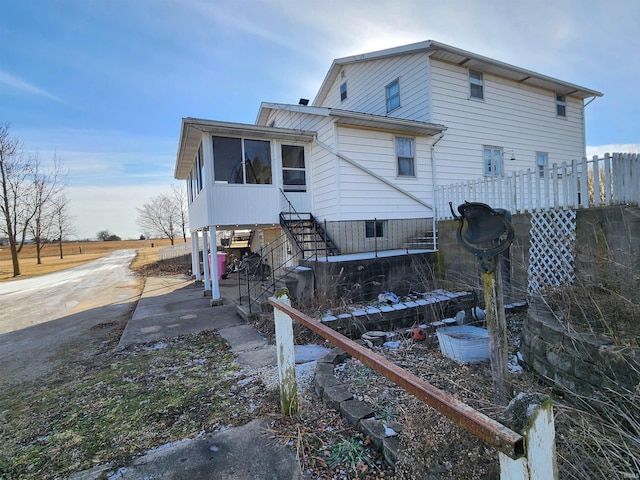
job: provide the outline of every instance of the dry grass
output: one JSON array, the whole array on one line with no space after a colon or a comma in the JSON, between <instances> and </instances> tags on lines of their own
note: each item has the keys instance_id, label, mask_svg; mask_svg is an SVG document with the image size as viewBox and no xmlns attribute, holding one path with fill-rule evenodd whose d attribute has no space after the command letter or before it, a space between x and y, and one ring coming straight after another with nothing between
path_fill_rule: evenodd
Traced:
<instances>
[{"instance_id":1,"label":"dry grass","mask_svg":"<svg viewBox=\"0 0 640 480\"><path fill-rule=\"evenodd\" d=\"M13 277L13 270L9 246L0 246L0 281L12 280L16 278L27 278L54 272L78 266L107 255L116 250L125 249L137 249L137 255L132 264L132 268L144 264L155 262L158 258L158 247L169 246L171 242L167 239L154 239L150 240L101 241L89 242L63 242L63 259L60 260L58 244L45 245L41 253L42 263L38 266L35 245L25 245L19 255L21 277ZM154 248L150 247L153 242Z\"/></svg>"}]
</instances>

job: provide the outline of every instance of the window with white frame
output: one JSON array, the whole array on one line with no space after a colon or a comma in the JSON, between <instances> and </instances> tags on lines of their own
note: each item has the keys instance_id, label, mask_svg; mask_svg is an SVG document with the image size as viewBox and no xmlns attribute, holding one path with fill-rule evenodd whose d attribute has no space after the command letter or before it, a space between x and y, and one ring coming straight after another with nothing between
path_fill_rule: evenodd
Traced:
<instances>
[{"instance_id":1,"label":"window with white frame","mask_svg":"<svg viewBox=\"0 0 640 480\"><path fill-rule=\"evenodd\" d=\"M503 171L503 151L502 147L486 146L483 149L484 175L489 176L498 176L502 175Z\"/></svg>"},{"instance_id":2,"label":"window with white frame","mask_svg":"<svg viewBox=\"0 0 640 480\"><path fill-rule=\"evenodd\" d=\"M218 183L239 184L272 184L271 165L271 153L269 141L213 136L214 170L214 181Z\"/></svg>"},{"instance_id":3,"label":"window with white frame","mask_svg":"<svg viewBox=\"0 0 640 480\"><path fill-rule=\"evenodd\" d=\"M469 93L471 98L484 99L484 85L483 74L484 73L472 70L469 70Z\"/></svg>"},{"instance_id":4,"label":"window with white frame","mask_svg":"<svg viewBox=\"0 0 640 480\"><path fill-rule=\"evenodd\" d=\"M394 81L389 84L385 87L386 95L386 111L390 112L401 106L400 105L400 98L399 83L399 79L395 79Z\"/></svg>"},{"instance_id":5,"label":"window with white frame","mask_svg":"<svg viewBox=\"0 0 640 480\"><path fill-rule=\"evenodd\" d=\"M415 177L415 173L414 138L399 137L395 137L395 147L397 162L397 176L402 177Z\"/></svg>"},{"instance_id":6,"label":"window with white frame","mask_svg":"<svg viewBox=\"0 0 640 480\"><path fill-rule=\"evenodd\" d=\"M196 158L197 172L197 191L199 192L203 189L204 185L204 161L203 156L202 143L198 149Z\"/></svg>"},{"instance_id":7,"label":"window with white frame","mask_svg":"<svg viewBox=\"0 0 640 480\"><path fill-rule=\"evenodd\" d=\"M341 102L347 99L347 84L348 83L344 82L340 85L340 98Z\"/></svg>"},{"instance_id":8,"label":"window with white frame","mask_svg":"<svg viewBox=\"0 0 640 480\"><path fill-rule=\"evenodd\" d=\"M295 145L281 145L282 159L283 185L283 190L289 192L306 192L306 186L305 155L303 146Z\"/></svg>"},{"instance_id":9,"label":"window with white frame","mask_svg":"<svg viewBox=\"0 0 640 480\"><path fill-rule=\"evenodd\" d=\"M565 95L560 94L556 94L555 96L556 102L556 112L557 116L562 117L566 117L566 99Z\"/></svg>"},{"instance_id":10,"label":"window with white frame","mask_svg":"<svg viewBox=\"0 0 640 480\"><path fill-rule=\"evenodd\" d=\"M544 152L536 152L536 161L539 174L539 177L542 178L545 176L546 168L547 170L548 160L548 153Z\"/></svg>"}]
</instances>

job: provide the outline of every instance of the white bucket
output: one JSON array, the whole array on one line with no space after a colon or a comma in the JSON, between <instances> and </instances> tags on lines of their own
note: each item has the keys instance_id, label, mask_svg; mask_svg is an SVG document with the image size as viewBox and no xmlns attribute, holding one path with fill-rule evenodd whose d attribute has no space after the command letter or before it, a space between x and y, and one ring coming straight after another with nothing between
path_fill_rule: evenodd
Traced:
<instances>
[{"instance_id":1,"label":"white bucket","mask_svg":"<svg viewBox=\"0 0 640 480\"><path fill-rule=\"evenodd\" d=\"M461 325L463 326L451 326L439 328L436 331L441 351L445 355L459 362L467 362L471 363L484 361L489 359L490 355L488 331L482 328L471 326Z\"/></svg>"}]
</instances>

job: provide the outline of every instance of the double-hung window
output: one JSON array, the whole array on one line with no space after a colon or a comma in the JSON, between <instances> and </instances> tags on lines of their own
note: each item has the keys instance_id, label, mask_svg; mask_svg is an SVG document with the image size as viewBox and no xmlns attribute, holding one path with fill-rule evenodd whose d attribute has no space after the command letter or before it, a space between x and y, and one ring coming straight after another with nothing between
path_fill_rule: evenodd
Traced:
<instances>
[{"instance_id":1,"label":"double-hung window","mask_svg":"<svg viewBox=\"0 0 640 480\"><path fill-rule=\"evenodd\" d=\"M348 83L344 82L340 85L340 98L341 102L347 99L347 84Z\"/></svg>"},{"instance_id":2,"label":"double-hung window","mask_svg":"<svg viewBox=\"0 0 640 480\"><path fill-rule=\"evenodd\" d=\"M562 117L566 117L566 99L565 95L557 94L555 95L556 101L556 112L557 116Z\"/></svg>"},{"instance_id":3,"label":"double-hung window","mask_svg":"<svg viewBox=\"0 0 640 480\"><path fill-rule=\"evenodd\" d=\"M415 177L415 167L414 144L414 138L396 137L395 140L395 149L397 161L397 176L402 177Z\"/></svg>"},{"instance_id":4,"label":"double-hung window","mask_svg":"<svg viewBox=\"0 0 640 480\"><path fill-rule=\"evenodd\" d=\"M306 192L305 156L303 146L289 145L282 145L281 149L282 155L283 189L288 192Z\"/></svg>"},{"instance_id":5,"label":"double-hung window","mask_svg":"<svg viewBox=\"0 0 640 480\"><path fill-rule=\"evenodd\" d=\"M477 71L469 70L469 75L470 97L477 99L484 99L484 88L483 73Z\"/></svg>"},{"instance_id":6,"label":"double-hung window","mask_svg":"<svg viewBox=\"0 0 640 480\"><path fill-rule=\"evenodd\" d=\"M502 175L503 171L503 149L499 147L484 146L483 151L484 175L489 176L498 176Z\"/></svg>"},{"instance_id":7,"label":"double-hung window","mask_svg":"<svg viewBox=\"0 0 640 480\"><path fill-rule=\"evenodd\" d=\"M387 113L392 111L399 107L400 107L400 100L399 79L395 79L394 81L387 85L385 89L386 93L386 109Z\"/></svg>"}]
</instances>

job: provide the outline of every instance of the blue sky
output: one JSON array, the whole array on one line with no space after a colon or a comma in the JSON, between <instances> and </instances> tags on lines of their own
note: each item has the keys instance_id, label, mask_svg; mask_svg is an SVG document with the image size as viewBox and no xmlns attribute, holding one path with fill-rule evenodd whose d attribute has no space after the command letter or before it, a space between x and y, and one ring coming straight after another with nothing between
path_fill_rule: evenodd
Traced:
<instances>
[{"instance_id":1,"label":"blue sky","mask_svg":"<svg viewBox=\"0 0 640 480\"><path fill-rule=\"evenodd\" d=\"M25 150L36 152L45 163L57 153L69 171L69 190L79 238L93 238L98 230L107 229L125 238L137 238L141 233L136 224L136 207L171 188L181 117L197 117L254 124L260 101L295 103L302 97L313 99L333 59L431 39L603 92L587 109L587 155L617 151L640 152L639 30L640 4L637 0L557 0L553 2L525 0L395 0L230 0L0 0L0 123L10 122L12 134L22 139Z\"/></svg>"}]
</instances>

